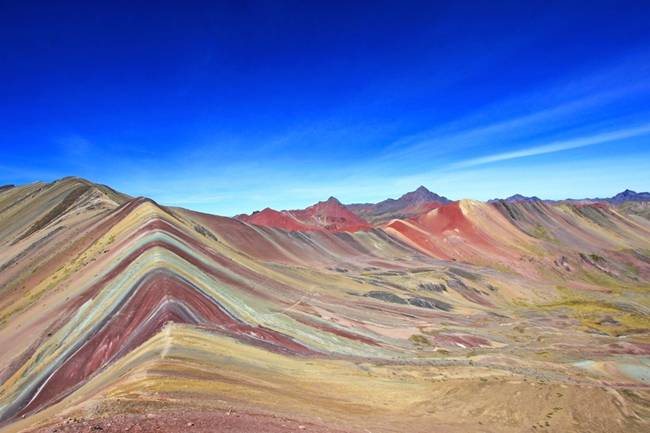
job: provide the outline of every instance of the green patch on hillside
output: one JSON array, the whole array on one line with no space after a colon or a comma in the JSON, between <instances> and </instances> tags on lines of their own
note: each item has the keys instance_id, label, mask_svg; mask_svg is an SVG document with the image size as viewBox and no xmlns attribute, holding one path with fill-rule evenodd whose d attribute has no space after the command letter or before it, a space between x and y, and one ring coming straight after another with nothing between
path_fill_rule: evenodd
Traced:
<instances>
[{"instance_id":1,"label":"green patch on hillside","mask_svg":"<svg viewBox=\"0 0 650 433\"><path fill-rule=\"evenodd\" d=\"M579 294L566 287L558 286L557 288L561 295L558 301L529 307L545 311L563 311L573 318L579 321L583 330L589 332L596 332L616 336L644 332L650 329L650 316L629 304L616 304L605 300L595 299Z\"/></svg>"},{"instance_id":2,"label":"green patch on hillside","mask_svg":"<svg viewBox=\"0 0 650 433\"><path fill-rule=\"evenodd\" d=\"M531 235L536 238L550 242L554 244L559 244L559 241L550 233L548 231L544 226L537 224L532 230L532 231Z\"/></svg>"}]
</instances>

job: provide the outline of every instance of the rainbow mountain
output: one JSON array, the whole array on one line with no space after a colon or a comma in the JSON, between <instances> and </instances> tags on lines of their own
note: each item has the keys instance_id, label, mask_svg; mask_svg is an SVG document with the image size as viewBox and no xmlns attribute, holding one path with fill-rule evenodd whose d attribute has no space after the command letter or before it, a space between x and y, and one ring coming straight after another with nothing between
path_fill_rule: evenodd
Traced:
<instances>
[{"instance_id":1,"label":"rainbow mountain","mask_svg":"<svg viewBox=\"0 0 650 433\"><path fill-rule=\"evenodd\" d=\"M467 200L452 201L421 188L398 199L374 204L344 205L333 197L303 210L261 212L229 218L161 205L146 197L135 198L84 179L69 177L54 182L0 187L0 381L0 432L162 431L456 432L520 432L525 431L646 432L650 427L650 225L644 200L590 200L551 202L537 199Z\"/></svg>"}]
</instances>

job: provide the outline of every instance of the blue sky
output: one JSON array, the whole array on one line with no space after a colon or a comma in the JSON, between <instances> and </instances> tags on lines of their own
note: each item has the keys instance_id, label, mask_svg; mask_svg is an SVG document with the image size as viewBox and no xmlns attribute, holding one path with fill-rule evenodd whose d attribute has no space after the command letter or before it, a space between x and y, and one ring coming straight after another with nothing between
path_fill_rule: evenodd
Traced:
<instances>
[{"instance_id":1,"label":"blue sky","mask_svg":"<svg viewBox=\"0 0 650 433\"><path fill-rule=\"evenodd\" d=\"M264 208L300 208L333 195L345 202L367 202L398 196L422 184L447 197L487 199L519 193L549 198L608 196L625 189L650 190L650 3L646 2L441 2L335 2L270 1L186 2L0 2L0 184L51 180L68 175L82 176L134 195L147 195L162 203L227 215Z\"/></svg>"}]
</instances>

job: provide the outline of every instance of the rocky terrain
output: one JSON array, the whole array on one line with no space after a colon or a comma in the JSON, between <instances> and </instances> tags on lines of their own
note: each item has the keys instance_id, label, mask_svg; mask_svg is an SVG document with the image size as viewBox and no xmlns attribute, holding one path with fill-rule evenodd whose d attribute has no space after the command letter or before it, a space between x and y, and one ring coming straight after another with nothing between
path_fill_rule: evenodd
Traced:
<instances>
[{"instance_id":1,"label":"rocky terrain","mask_svg":"<svg viewBox=\"0 0 650 433\"><path fill-rule=\"evenodd\" d=\"M378 204L344 205L333 198L302 210L261 212L230 218L160 205L144 197L135 198L77 177L0 188L0 379L0 432L179 431L447 432L645 432L650 428L650 225L643 199L554 203L533 199L451 201L423 189Z\"/></svg>"}]
</instances>

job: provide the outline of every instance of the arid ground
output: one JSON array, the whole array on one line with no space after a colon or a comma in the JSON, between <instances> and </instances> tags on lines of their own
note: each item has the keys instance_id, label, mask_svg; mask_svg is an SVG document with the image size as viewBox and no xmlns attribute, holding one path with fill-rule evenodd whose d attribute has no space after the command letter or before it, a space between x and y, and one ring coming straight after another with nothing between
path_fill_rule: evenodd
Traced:
<instances>
[{"instance_id":1,"label":"arid ground","mask_svg":"<svg viewBox=\"0 0 650 433\"><path fill-rule=\"evenodd\" d=\"M384 203L346 206L332 198L301 211L270 210L229 218L162 206L144 197L135 198L79 178L65 178L52 183L37 183L0 189L0 433L117 431L140 432L495 432L650 432L650 225L646 207L625 202L547 202L527 198L487 202L446 200L423 189Z\"/></svg>"}]
</instances>

